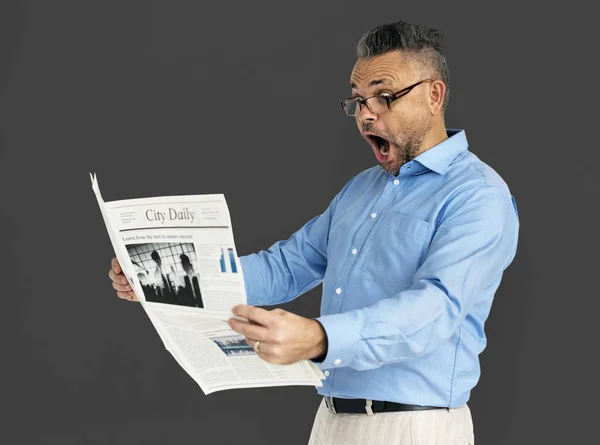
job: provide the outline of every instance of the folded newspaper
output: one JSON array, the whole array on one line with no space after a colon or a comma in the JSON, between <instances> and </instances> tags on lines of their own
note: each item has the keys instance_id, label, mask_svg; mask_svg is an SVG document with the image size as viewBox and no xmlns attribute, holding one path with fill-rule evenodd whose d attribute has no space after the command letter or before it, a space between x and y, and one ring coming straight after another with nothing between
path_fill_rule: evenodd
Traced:
<instances>
[{"instance_id":1,"label":"folded newspaper","mask_svg":"<svg viewBox=\"0 0 600 445\"><path fill-rule=\"evenodd\" d=\"M145 198L103 202L96 175L90 174L92 184L112 245L126 277L165 346L179 364L199 385L205 394L228 389L297 385L320 386L325 377L318 366L307 359L288 365L271 364L262 359L246 341L244 337L231 329L225 320L235 316L231 311L232 307L247 302L242 268L235 248L229 210L223 194L214 194Z\"/></svg>"}]
</instances>

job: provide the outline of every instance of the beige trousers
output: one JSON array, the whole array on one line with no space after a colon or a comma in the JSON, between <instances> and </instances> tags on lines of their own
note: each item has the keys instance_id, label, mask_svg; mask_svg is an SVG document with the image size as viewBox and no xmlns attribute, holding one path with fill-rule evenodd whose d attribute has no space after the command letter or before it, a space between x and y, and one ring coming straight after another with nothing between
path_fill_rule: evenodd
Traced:
<instances>
[{"instance_id":1,"label":"beige trousers","mask_svg":"<svg viewBox=\"0 0 600 445\"><path fill-rule=\"evenodd\" d=\"M474 445L474 436L472 419L470 409L466 404L458 408L420 411L376 413L373 417L366 414L336 414L329 412L323 399L316 414L309 441L309 445Z\"/></svg>"}]
</instances>

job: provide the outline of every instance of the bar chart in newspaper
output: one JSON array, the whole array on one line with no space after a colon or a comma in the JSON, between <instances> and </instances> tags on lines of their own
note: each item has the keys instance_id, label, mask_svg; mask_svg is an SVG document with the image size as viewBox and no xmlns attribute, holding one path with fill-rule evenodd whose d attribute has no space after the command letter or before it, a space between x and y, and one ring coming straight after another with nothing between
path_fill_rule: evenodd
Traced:
<instances>
[{"instance_id":1,"label":"bar chart in newspaper","mask_svg":"<svg viewBox=\"0 0 600 445\"><path fill-rule=\"evenodd\" d=\"M220 269L222 273L232 273L234 274L238 272L237 265L235 260L235 256L234 249L229 247L230 248L221 248L220 263Z\"/></svg>"}]
</instances>

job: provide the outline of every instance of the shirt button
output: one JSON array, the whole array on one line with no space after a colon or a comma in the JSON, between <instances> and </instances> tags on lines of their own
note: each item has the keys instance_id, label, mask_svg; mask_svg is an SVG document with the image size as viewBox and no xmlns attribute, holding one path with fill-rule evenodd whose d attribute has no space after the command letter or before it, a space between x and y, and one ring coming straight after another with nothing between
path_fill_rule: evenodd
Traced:
<instances>
[{"instance_id":1,"label":"shirt button","mask_svg":"<svg viewBox=\"0 0 600 445\"><path fill-rule=\"evenodd\" d=\"M395 185L398 185L399 183L399 179L398 181L397 179L393 181L394 186Z\"/></svg>"},{"instance_id":2,"label":"shirt button","mask_svg":"<svg viewBox=\"0 0 600 445\"><path fill-rule=\"evenodd\" d=\"M338 287L335 291L337 295L341 294L342 290L342 289Z\"/></svg>"},{"instance_id":3,"label":"shirt button","mask_svg":"<svg viewBox=\"0 0 600 445\"><path fill-rule=\"evenodd\" d=\"M330 372L329 374L329 371L326 370L324 373L325 376L329 376Z\"/></svg>"},{"instance_id":4,"label":"shirt button","mask_svg":"<svg viewBox=\"0 0 600 445\"><path fill-rule=\"evenodd\" d=\"M356 253L358 252L356 248L352 249L352 254L354 255L358 254Z\"/></svg>"},{"instance_id":5,"label":"shirt button","mask_svg":"<svg viewBox=\"0 0 600 445\"><path fill-rule=\"evenodd\" d=\"M371 216L371 218L374 218L372 219L376 218L377 214L376 213L372 213Z\"/></svg>"},{"instance_id":6,"label":"shirt button","mask_svg":"<svg viewBox=\"0 0 600 445\"><path fill-rule=\"evenodd\" d=\"M341 363L341 359L336 359L334 362L335 365L339 365Z\"/></svg>"}]
</instances>

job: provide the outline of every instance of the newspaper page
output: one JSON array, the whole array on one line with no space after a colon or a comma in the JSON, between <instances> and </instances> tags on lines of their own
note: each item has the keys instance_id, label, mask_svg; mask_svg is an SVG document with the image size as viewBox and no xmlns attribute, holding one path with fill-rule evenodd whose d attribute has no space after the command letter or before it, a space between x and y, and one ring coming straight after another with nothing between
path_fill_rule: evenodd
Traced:
<instances>
[{"instance_id":1,"label":"newspaper page","mask_svg":"<svg viewBox=\"0 0 600 445\"><path fill-rule=\"evenodd\" d=\"M319 367L306 359L289 365L274 365L263 360L245 340L243 336L232 330L225 321L235 315L230 311L236 304L246 304L246 293L242 269L235 247L229 211L223 194L213 194L146 198L103 202L96 176L90 174L94 191L112 244L123 271L145 311L167 349L178 363L199 385L205 394L223 390L242 388L297 385L320 386L325 377Z\"/></svg>"}]
</instances>

